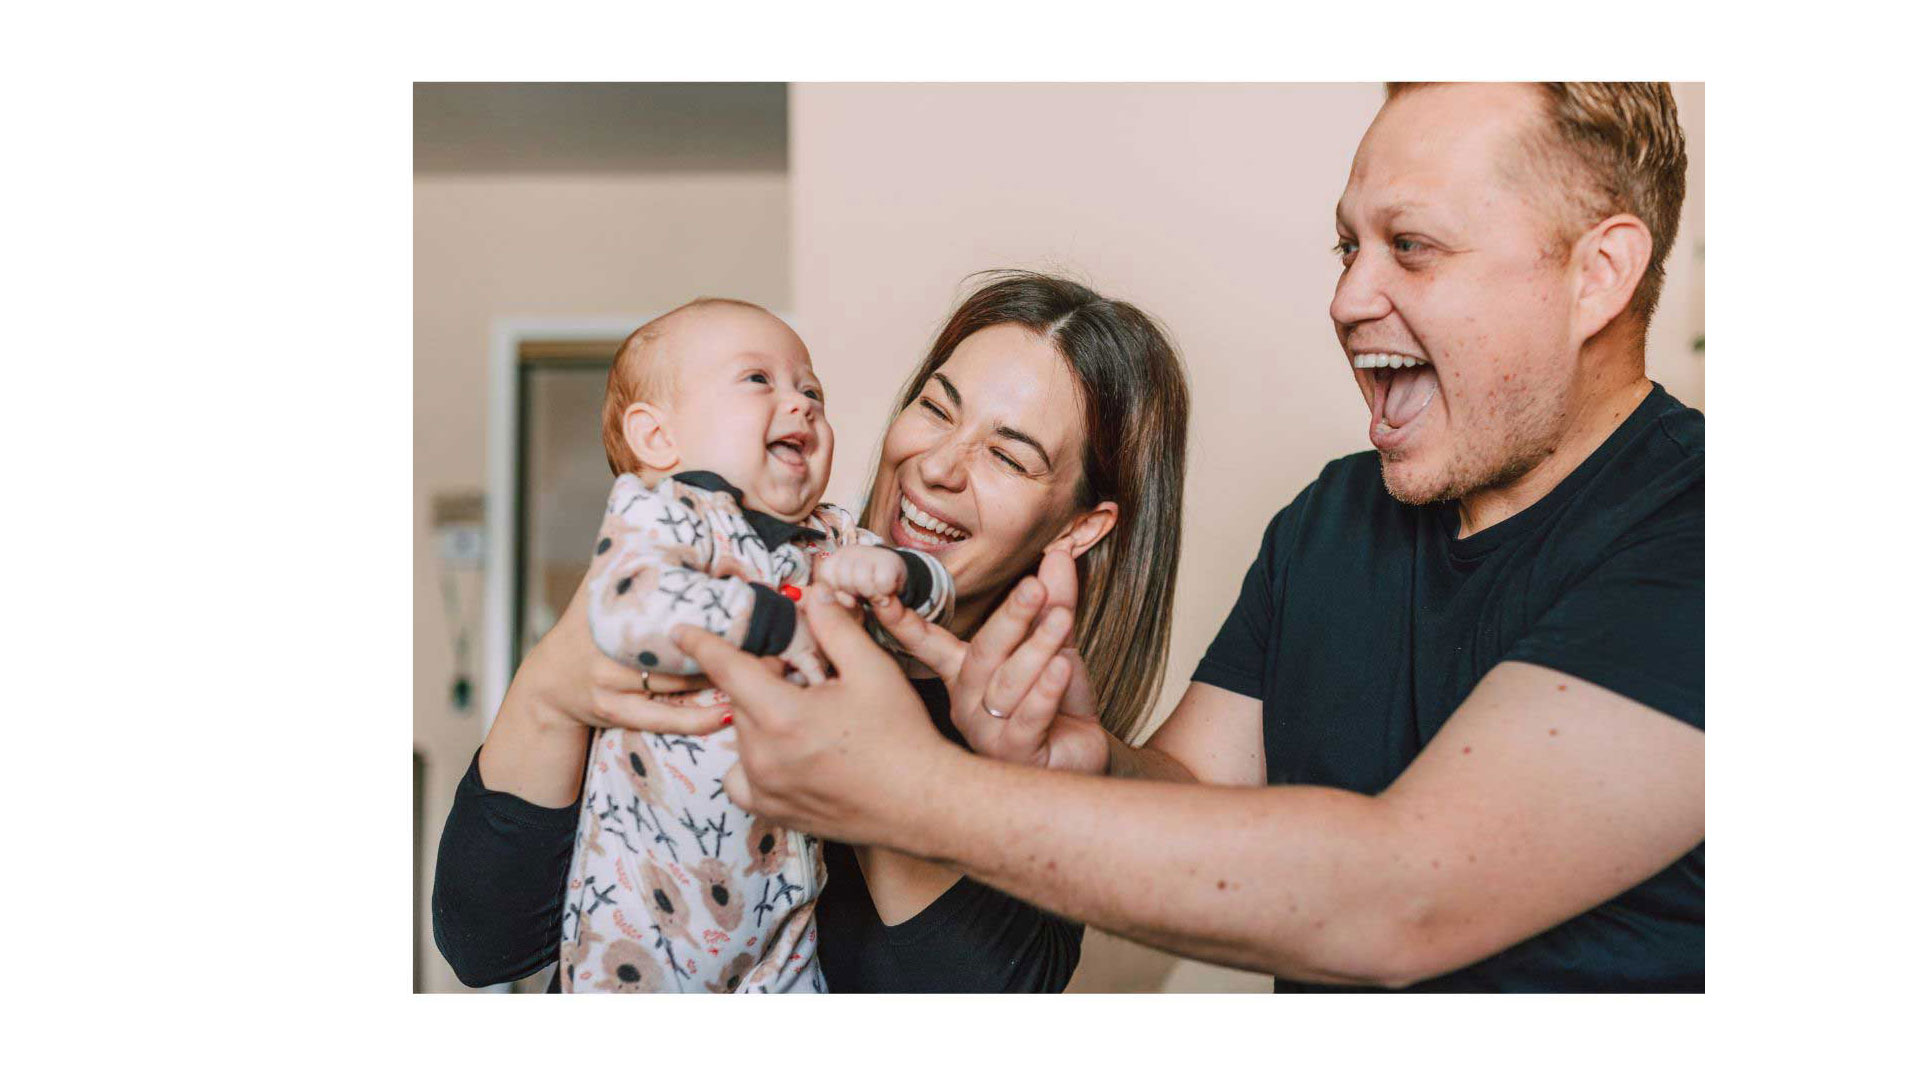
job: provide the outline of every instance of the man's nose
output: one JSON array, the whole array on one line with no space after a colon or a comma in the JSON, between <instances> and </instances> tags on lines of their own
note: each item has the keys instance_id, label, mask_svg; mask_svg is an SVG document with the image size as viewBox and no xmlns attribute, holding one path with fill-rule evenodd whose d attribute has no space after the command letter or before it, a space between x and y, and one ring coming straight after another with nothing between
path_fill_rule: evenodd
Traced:
<instances>
[{"instance_id":1,"label":"man's nose","mask_svg":"<svg viewBox=\"0 0 1920 1080\"><path fill-rule=\"evenodd\" d=\"M1336 286L1329 313L1338 328L1349 329L1361 323L1385 318L1393 309L1384 289L1382 256L1372 255L1364 245L1346 269Z\"/></svg>"}]
</instances>

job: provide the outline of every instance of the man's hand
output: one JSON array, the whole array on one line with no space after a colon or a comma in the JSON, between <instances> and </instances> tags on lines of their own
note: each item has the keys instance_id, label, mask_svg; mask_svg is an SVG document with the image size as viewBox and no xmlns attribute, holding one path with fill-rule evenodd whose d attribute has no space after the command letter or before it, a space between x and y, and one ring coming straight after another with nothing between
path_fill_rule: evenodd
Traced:
<instances>
[{"instance_id":1,"label":"man's hand","mask_svg":"<svg viewBox=\"0 0 1920 1080\"><path fill-rule=\"evenodd\" d=\"M939 786L937 775L944 760L965 757L936 733L920 700L891 657L868 637L858 618L820 595L802 599L800 609L826 659L838 670L839 677L812 688L797 687L772 674L761 663L720 637L686 626L674 631L675 643L696 659L712 680L732 697L739 736L740 763L724 780L728 796L745 809L802 830L852 843L897 843L896 830L908 827L908 811Z\"/></svg>"},{"instance_id":2,"label":"man's hand","mask_svg":"<svg viewBox=\"0 0 1920 1080\"><path fill-rule=\"evenodd\" d=\"M1111 739L1097 721L1097 703L1083 661L1069 645L1077 587L1072 559L1061 546L1047 551L1037 577L1024 579L968 643L894 602L877 601L872 605L877 621L908 651L942 678L948 689L953 722L976 752L1001 761L1096 774L1107 768Z\"/></svg>"}]
</instances>

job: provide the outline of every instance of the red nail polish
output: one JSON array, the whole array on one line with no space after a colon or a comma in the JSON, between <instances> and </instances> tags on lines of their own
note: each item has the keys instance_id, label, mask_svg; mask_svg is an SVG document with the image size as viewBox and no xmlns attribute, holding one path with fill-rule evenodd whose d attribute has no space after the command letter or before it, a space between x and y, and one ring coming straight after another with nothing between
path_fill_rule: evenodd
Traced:
<instances>
[{"instance_id":1,"label":"red nail polish","mask_svg":"<svg viewBox=\"0 0 1920 1080\"><path fill-rule=\"evenodd\" d=\"M802 590L799 588L790 584L783 584L778 589L779 593L790 600L797 602L802 598Z\"/></svg>"},{"instance_id":2,"label":"red nail polish","mask_svg":"<svg viewBox=\"0 0 1920 1080\"><path fill-rule=\"evenodd\" d=\"M722 717L721 722L721 726L728 726L732 724L734 720L733 714L729 712Z\"/></svg>"}]
</instances>

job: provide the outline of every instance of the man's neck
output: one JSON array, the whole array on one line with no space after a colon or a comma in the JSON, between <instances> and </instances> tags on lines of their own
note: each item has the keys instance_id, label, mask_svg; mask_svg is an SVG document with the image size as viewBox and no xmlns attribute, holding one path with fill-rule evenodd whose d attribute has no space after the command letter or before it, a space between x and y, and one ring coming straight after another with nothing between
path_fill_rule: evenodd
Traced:
<instances>
[{"instance_id":1,"label":"man's neck","mask_svg":"<svg viewBox=\"0 0 1920 1080\"><path fill-rule=\"evenodd\" d=\"M1650 393L1653 385L1645 374L1643 351L1636 362L1622 357L1598 369L1624 372L1598 393L1588 394L1560 440L1544 459L1516 480L1461 496L1458 502L1459 538L1465 538L1515 516L1549 494L1600 447ZM1583 366L1581 377L1594 368Z\"/></svg>"}]
</instances>

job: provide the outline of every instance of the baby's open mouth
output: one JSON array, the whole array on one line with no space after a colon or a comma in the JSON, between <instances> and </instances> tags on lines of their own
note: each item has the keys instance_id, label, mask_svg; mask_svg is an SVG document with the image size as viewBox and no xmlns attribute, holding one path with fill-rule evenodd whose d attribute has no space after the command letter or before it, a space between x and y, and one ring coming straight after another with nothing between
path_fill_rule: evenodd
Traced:
<instances>
[{"instance_id":1,"label":"baby's open mouth","mask_svg":"<svg viewBox=\"0 0 1920 1080\"><path fill-rule=\"evenodd\" d=\"M797 439L787 438L768 443L768 453L777 460L796 467L804 467L806 462L804 445Z\"/></svg>"}]
</instances>

